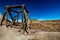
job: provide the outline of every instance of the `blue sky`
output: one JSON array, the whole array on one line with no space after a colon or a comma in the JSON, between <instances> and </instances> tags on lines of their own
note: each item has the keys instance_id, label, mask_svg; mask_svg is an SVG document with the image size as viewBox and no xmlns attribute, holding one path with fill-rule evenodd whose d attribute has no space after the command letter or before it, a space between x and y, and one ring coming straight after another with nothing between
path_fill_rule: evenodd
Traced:
<instances>
[{"instance_id":1,"label":"blue sky","mask_svg":"<svg viewBox=\"0 0 60 40\"><path fill-rule=\"evenodd\" d=\"M18 5L25 4L26 8L30 11L30 16L32 19L43 20L60 20L60 0L2 0L4 1L0 0L0 13L3 15L4 14L5 6Z\"/></svg>"}]
</instances>

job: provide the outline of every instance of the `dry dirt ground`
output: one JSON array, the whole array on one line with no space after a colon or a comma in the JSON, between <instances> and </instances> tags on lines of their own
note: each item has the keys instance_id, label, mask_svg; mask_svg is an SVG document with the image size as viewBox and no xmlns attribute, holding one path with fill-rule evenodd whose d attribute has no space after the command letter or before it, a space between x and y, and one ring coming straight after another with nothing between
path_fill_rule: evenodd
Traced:
<instances>
[{"instance_id":1,"label":"dry dirt ground","mask_svg":"<svg viewBox=\"0 0 60 40\"><path fill-rule=\"evenodd\" d=\"M0 26L0 40L60 40L60 32L47 32L36 29L37 30L31 29L30 30L30 35L23 34L22 32L18 32L19 29L13 28L8 27L8 28L3 25L4 26Z\"/></svg>"}]
</instances>

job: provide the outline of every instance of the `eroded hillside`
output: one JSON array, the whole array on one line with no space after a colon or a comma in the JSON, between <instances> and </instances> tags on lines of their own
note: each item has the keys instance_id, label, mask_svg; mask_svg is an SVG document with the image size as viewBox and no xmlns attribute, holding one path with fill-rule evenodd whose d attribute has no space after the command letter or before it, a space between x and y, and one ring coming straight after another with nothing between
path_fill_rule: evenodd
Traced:
<instances>
[{"instance_id":1,"label":"eroded hillside","mask_svg":"<svg viewBox=\"0 0 60 40\"><path fill-rule=\"evenodd\" d=\"M30 27L29 31L29 35L26 35L26 32L24 35L22 31L18 32L20 30L21 26L22 25L18 26L15 26L11 28L9 27L11 26L7 27L4 25L0 26L0 40L60 40L60 20L56 20L50 21L52 20L48 21L35 21L33 20L31 24L30 22L30 26L29 29ZM19 24L21 24L20 22Z\"/></svg>"}]
</instances>

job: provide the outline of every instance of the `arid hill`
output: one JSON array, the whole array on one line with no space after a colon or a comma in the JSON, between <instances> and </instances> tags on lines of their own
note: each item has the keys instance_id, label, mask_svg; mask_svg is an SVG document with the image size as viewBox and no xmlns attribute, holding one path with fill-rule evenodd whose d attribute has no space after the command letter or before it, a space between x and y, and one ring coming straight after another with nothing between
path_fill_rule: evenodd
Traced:
<instances>
[{"instance_id":1,"label":"arid hill","mask_svg":"<svg viewBox=\"0 0 60 40\"><path fill-rule=\"evenodd\" d=\"M40 29L44 31L46 31L53 32L51 31L55 32L53 31L60 32L60 20L49 20L43 21L39 21L33 22L36 20L32 21L32 23L30 24L32 27L33 28ZM39 23L38 24L38 22L39 22Z\"/></svg>"},{"instance_id":2,"label":"arid hill","mask_svg":"<svg viewBox=\"0 0 60 40\"><path fill-rule=\"evenodd\" d=\"M60 20L54 20L44 21L32 20L32 22L30 22L30 30L29 28L30 35L23 34L23 32L18 32L20 29L21 25L19 26L14 26L13 28L7 27L3 26L5 25L0 26L0 40L60 40ZM1 20L3 16L0 14L0 15ZM20 23L19 23L17 24L22 24ZM17 27L18 27L18 28L17 29Z\"/></svg>"}]
</instances>

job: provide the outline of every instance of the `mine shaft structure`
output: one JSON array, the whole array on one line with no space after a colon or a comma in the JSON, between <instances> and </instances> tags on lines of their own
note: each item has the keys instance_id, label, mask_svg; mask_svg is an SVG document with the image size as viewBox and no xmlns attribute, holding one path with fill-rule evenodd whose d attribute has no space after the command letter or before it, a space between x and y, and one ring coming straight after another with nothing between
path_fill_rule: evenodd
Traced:
<instances>
[{"instance_id":1,"label":"mine shaft structure","mask_svg":"<svg viewBox=\"0 0 60 40\"><path fill-rule=\"evenodd\" d=\"M28 16L27 16L29 12L26 8L25 5L22 5L18 6L20 5L17 5L13 6L6 6L6 10L1 21L1 26L4 20L5 20L6 23L5 24L6 27L8 23L7 24L9 14L12 20L12 22L10 26L13 25L11 26L16 25L15 21L17 20L18 23L18 18L20 11L22 14L22 22L23 26L22 27L24 30L25 31L28 33L27 29L28 27L27 23L28 25ZM23 10L11 10L14 8L21 8ZM14 16L10 13L12 12L10 11L15 12L16 15L13 17Z\"/></svg>"}]
</instances>

